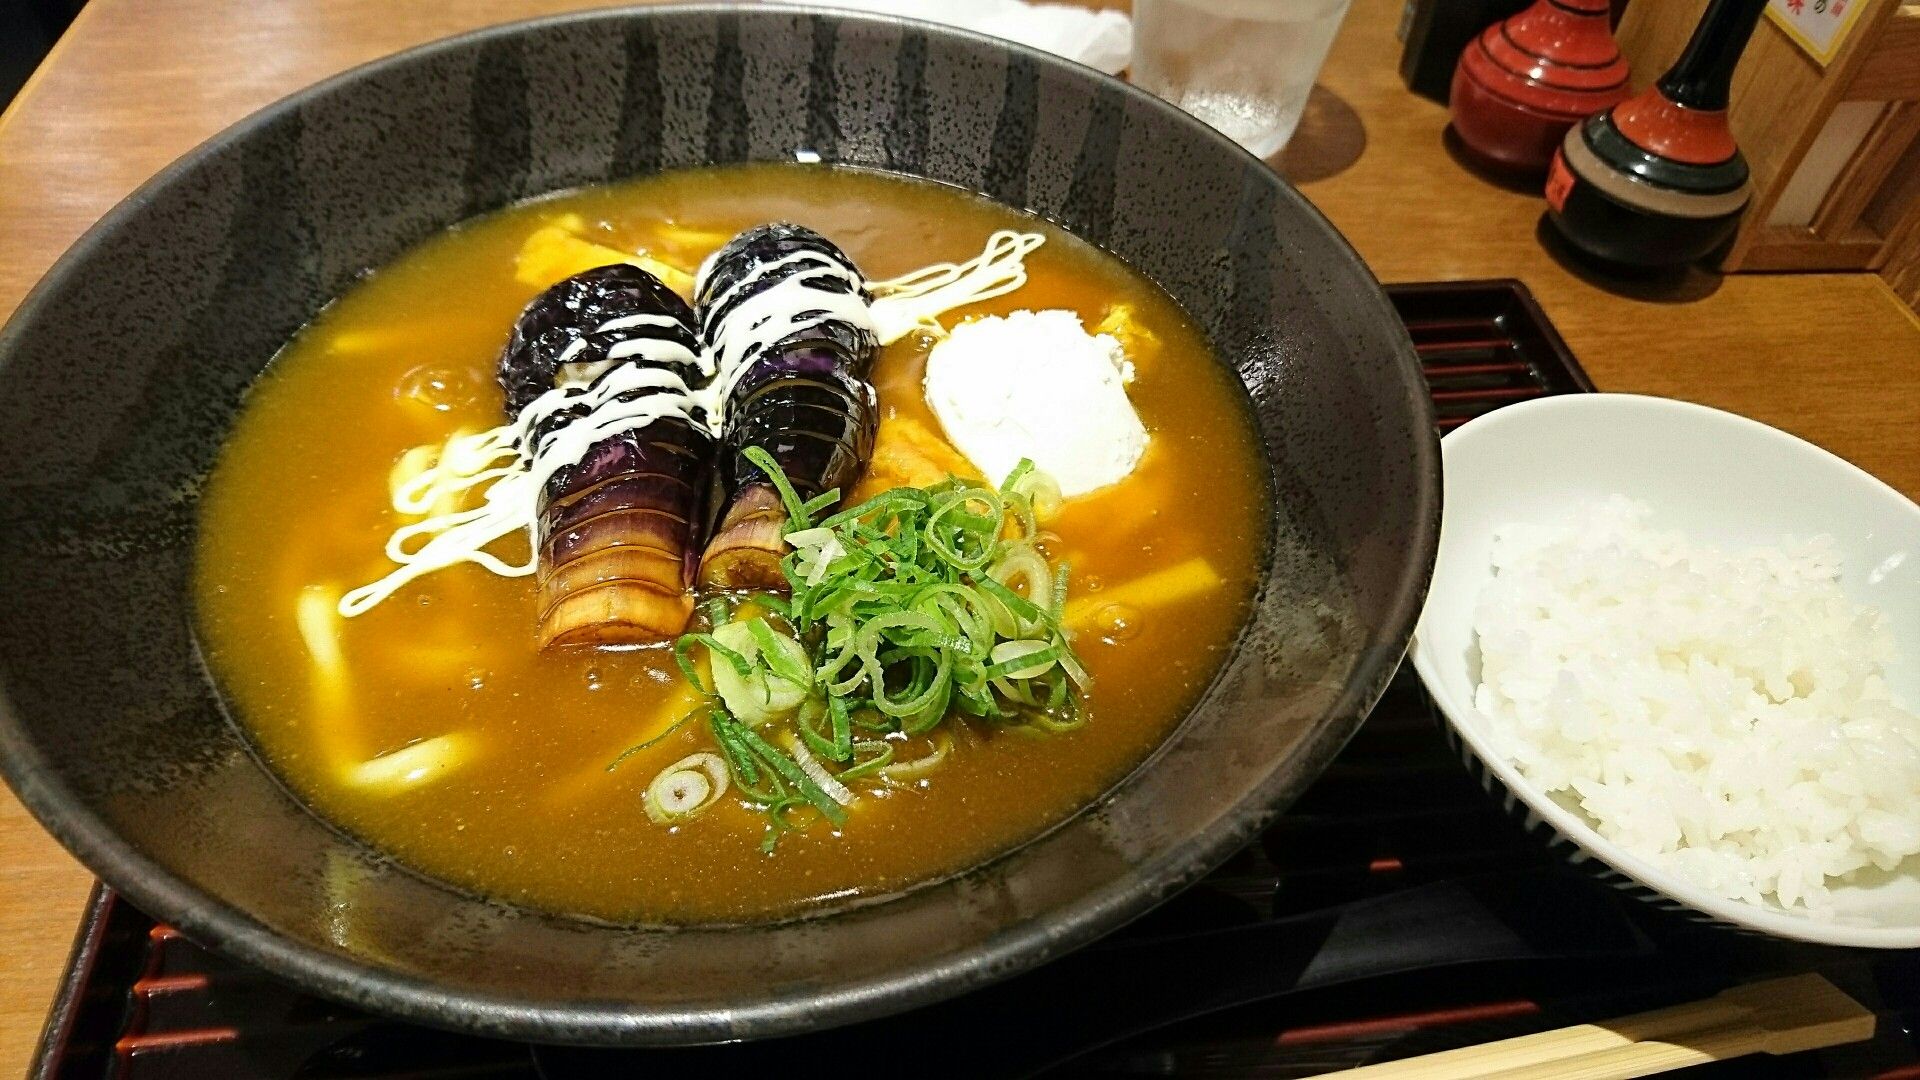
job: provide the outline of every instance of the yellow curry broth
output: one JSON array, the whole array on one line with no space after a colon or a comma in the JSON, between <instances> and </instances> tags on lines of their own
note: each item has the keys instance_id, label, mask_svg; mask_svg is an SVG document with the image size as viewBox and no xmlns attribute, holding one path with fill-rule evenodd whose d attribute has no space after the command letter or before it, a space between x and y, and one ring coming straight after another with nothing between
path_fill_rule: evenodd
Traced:
<instances>
[{"instance_id":1,"label":"yellow curry broth","mask_svg":"<svg viewBox=\"0 0 1920 1080\"><path fill-rule=\"evenodd\" d=\"M972 865L1036 833L1096 796L1162 740L1209 677L1240 621L1264 533L1264 483L1241 405L1198 334L1165 295L1110 257L1060 231L975 197L935 185L817 167L761 166L674 174L563 195L475 220L433 238L355 286L295 338L252 392L203 496L197 587L202 639L213 668L263 755L321 814L418 869L473 890L538 907L624 920L702 921L778 916L824 898L888 891ZM691 267L738 228L780 218L811 225L837 241L876 279L975 254L996 228L1046 231L1025 289L962 314L1067 306L1093 325L1123 303L1140 346L1133 396L1154 442L1129 481L1070 503L1054 524L1050 554L1071 561L1079 598L1172 569L1173 591L1123 606L1081 605L1078 646L1094 681L1086 727L1046 739L961 727L949 762L926 781L863 798L837 833L822 822L784 836L773 855L761 852L764 816L730 800L671 830L647 820L640 793L662 766L711 744L702 725L690 724L607 772L616 755L667 728L693 702L667 650L536 652L532 578L501 578L469 565L426 576L356 620L318 619L337 634L337 657L308 650L296 613L303 601L324 616L332 597L385 573L389 473L406 449L502 422L492 368L514 316L541 286L516 277L516 257L529 235L558 221L584 238ZM883 351L874 374L886 413L936 426L918 390L926 343L911 339Z\"/></svg>"}]
</instances>

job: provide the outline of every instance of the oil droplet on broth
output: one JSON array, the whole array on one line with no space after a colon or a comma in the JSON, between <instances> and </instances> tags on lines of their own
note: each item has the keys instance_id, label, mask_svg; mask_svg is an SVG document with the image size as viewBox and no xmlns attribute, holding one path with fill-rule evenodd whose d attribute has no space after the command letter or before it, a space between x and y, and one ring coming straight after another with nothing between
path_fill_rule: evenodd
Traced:
<instances>
[{"instance_id":1,"label":"oil droplet on broth","mask_svg":"<svg viewBox=\"0 0 1920 1080\"><path fill-rule=\"evenodd\" d=\"M1112 603L1104 606L1095 613L1095 626L1101 638L1109 644L1116 644L1137 637L1139 633L1139 613L1131 606L1121 603Z\"/></svg>"},{"instance_id":2,"label":"oil droplet on broth","mask_svg":"<svg viewBox=\"0 0 1920 1080\"><path fill-rule=\"evenodd\" d=\"M478 404L486 388L470 369L428 363L418 366L405 374L395 388L396 396L409 403L442 413Z\"/></svg>"}]
</instances>

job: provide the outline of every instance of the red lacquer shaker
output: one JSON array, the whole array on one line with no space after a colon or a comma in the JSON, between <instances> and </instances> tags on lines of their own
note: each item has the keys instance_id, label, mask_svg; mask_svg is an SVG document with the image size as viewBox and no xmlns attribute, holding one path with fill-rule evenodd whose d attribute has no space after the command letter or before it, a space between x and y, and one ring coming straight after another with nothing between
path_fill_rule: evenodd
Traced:
<instances>
[{"instance_id":1,"label":"red lacquer shaker","mask_svg":"<svg viewBox=\"0 0 1920 1080\"><path fill-rule=\"evenodd\" d=\"M1483 31L1465 49L1455 70L1450 95L1453 128L1470 154L1498 168L1519 172L1544 172L1567 131L1578 121L1627 99L1629 66L1611 33L1608 0L1539 0L1528 9Z\"/></svg>"}]
</instances>

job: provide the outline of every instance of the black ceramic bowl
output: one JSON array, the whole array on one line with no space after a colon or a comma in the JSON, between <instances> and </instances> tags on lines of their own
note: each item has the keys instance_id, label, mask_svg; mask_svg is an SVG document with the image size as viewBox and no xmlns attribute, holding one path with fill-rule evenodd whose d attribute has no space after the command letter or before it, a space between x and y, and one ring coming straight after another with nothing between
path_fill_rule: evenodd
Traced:
<instances>
[{"instance_id":1,"label":"black ceramic bowl","mask_svg":"<svg viewBox=\"0 0 1920 1080\"><path fill-rule=\"evenodd\" d=\"M1177 892L1249 839L1312 780L1361 720L1403 655L1434 559L1439 499L1437 443L1422 378L1403 328L1357 255L1295 191L1226 139L1125 84L1021 47L925 25L786 8L604 11L498 28L419 48L335 78L261 112L188 155L115 209L52 270L0 336L0 755L20 799L82 860L138 904L204 943L339 1000L424 1022L543 1041L649 1044L761 1037L905 1010L990 982L1085 943ZM1246 386L1273 469L1272 553L1249 625L1200 704L1156 755L1079 816L979 870L881 902L775 926L678 930L622 928L524 911L467 896L388 863L305 810L253 758L195 655L188 586L198 490L248 386L284 339L363 272L456 220L551 190L679 166L796 157L933 177L1048 216L1144 270L1184 304Z\"/></svg>"}]
</instances>

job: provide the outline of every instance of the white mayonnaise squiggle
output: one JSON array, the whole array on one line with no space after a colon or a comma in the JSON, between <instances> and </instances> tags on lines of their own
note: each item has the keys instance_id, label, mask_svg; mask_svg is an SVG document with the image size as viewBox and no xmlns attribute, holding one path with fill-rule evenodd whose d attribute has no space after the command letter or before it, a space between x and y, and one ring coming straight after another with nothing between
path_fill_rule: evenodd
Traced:
<instances>
[{"instance_id":1,"label":"white mayonnaise squiggle","mask_svg":"<svg viewBox=\"0 0 1920 1080\"><path fill-rule=\"evenodd\" d=\"M536 520L539 495L555 472L583 459L594 444L607 437L670 416L690 417L702 402L671 369L634 363L613 365L587 386L563 382L531 402L514 422L489 431L448 440L435 463L395 491L392 502L395 511L408 517L423 514L445 497L462 495L486 484L479 507L433 516L397 528L389 537L384 551L397 567L381 579L342 595L337 608L343 617L360 615L424 573L471 561L501 576L524 576L534 571L538 554L530 551L524 562L510 563L487 550L494 542L527 529ZM694 352L670 340L643 339L648 347L641 355L660 363L698 363ZM559 411L585 404L588 412L556 429L529 452L533 434ZM642 390L654 391L630 401L621 396Z\"/></svg>"},{"instance_id":2,"label":"white mayonnaise squiggle","mask_svg":"<svg viewBox=\"0 0 1920 1080\"><path fill-rule=\"evenodd\" d=\"M1043 234L1002 230L991 234L981 254L962 264L936 264L887 281L871 283L873 325L882 344L891 343L919 330L944 337L945 330L936 318L957 307L999 297L1023 287L1028 279L1024 258L1046 242Z\"/></svg>"},{"instance_id":3,"label":"white mayonnaise squiggle","mask_svg":"<svg viewBox=\"0 0 1920 1080\"><path fill-rule=\"evenodd\" d=\"M710 302L710 310L727 312L712 331L708 357L717 375L709 386L712 402L707 416L716 436L724 429L724 408L739 380L771 345L797 332L814 329L830 321L839 320L870 331L874 329L871 307L860 295L865 280L849 266L830 260L819 252L802 249L758 265ZM732 307L734 298L776 272L794 264L809 262L819 263L799 271ZM845 282L848 291L838 292L809 287L812 282ZM696 296L703 291L713 262L709 259L696 281Z\"/></svg>"},{"instance_id":4,"label":"white mayonnaise squiggle","mask_svg":"<svg viewBox=\"0 0 1920 1080\"><path fill-rule=\"evenodd\" d=\"M981 255L963 264L940 264L869 287L875 298L870 305L858 296L863 281L853 269L804 249L757 266L711 304L722 309L740 291L781 268L803 261L820 262L741 302L718 328L710 350L697 353L674 341L642 336L616 344L600 362L573 363L585 337L562 352L555 387L532 401L514 421L485 432L448 439L433 465L395 490L391 507L403 517L422 517L449 498L459 501L482 488L478 507L429 516L396 528L384 550L396 566L387 576L342 595L337 608L344 618L362 614L422 575L461 563L473 563L503 577L527 576L537 568L537 552L532 550L542 492L552 475L580 461L601 440L667 417L700 418L718 437L733 388L767 346L790 335L836 319L872 329L883 346L919 330L943 333L935 317L955 308L1014 291L1027 281L1023 258L1045 242L1042 233L993 233ZM516 532L530 538L525 560L512 563L487 549ZM607 321L595 333L675 323L669 316L633 315ZM588 411L547 434L535 447L533 437L554 415L582 404ZM706 383L692 388L664 364L694 365ZM845 294L807 287L809 282L839 279L852 287ZM696 289L705 284L714 259L709 256L700 269Z\"/></svg>"}]
</instances>

